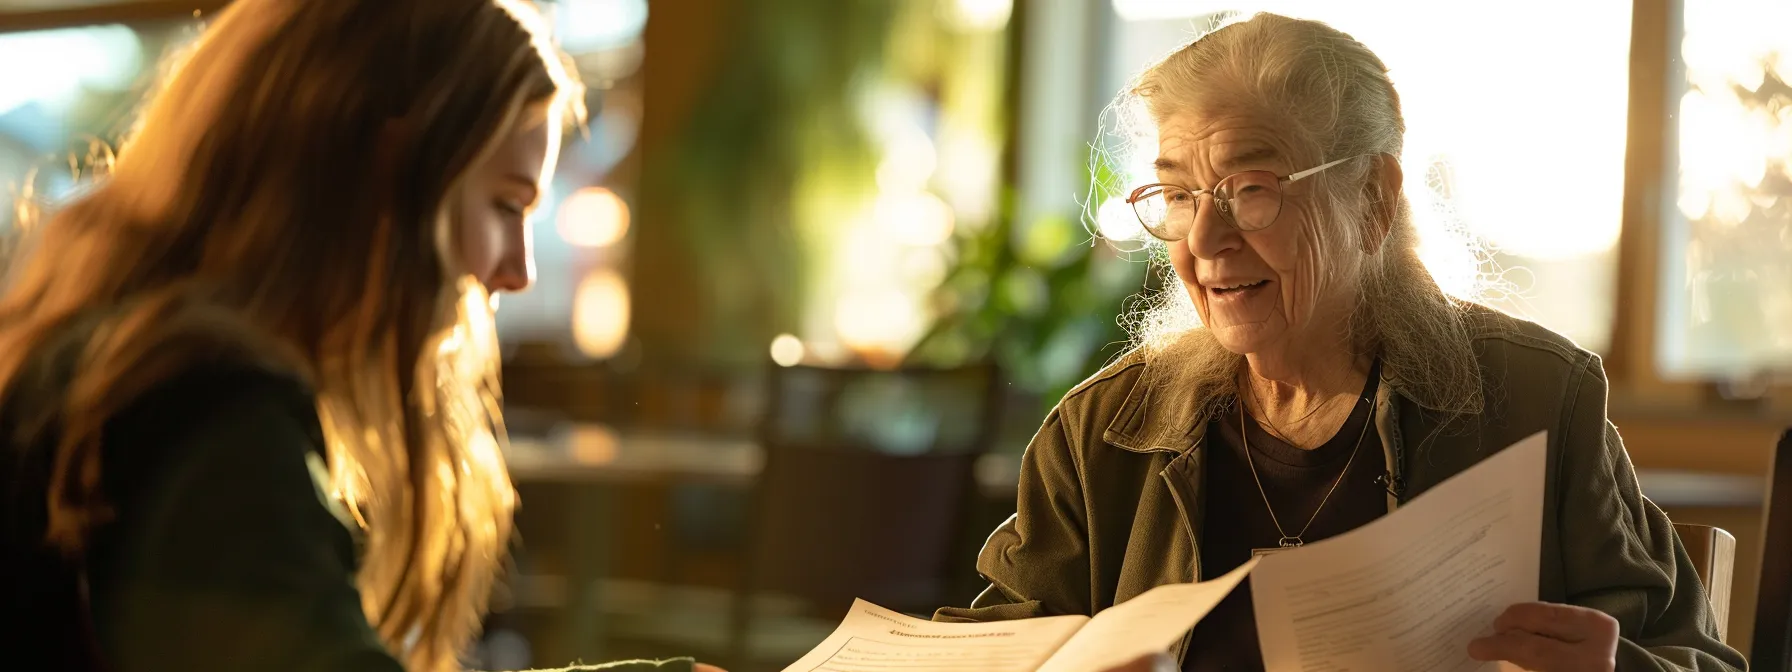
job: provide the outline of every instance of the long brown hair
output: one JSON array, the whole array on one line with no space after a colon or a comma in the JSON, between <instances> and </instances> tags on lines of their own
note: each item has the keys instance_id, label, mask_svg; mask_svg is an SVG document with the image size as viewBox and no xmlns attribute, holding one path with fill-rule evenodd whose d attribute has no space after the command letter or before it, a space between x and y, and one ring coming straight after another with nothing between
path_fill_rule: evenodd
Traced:
<instances>
[{"instance_id":1,"label":"long brown hair","mask_svg":"<svg viewBox=\"0 0 1792 672\"><path fill-rule=\"evenodd\" d=\"M531 105L555 105L557 119L580 118L583 91L531 8L510 0L239 0L223 11L169 71L105 175L87 193L36 224L0 286L0 404L39 394L20 373L71 325L101 315L55 404L60 420L49 506L49 543L74 555L108 512L99 484L101 426L111 414L191 361L233 352L308 380L316 390L337 494L363 526L367 542L359 579L366 612L388 646L414 670L450 669L476 629L511 535L515 495L500 456L494 336L484 291L458 270L448 204L464 177Z\"/></svg>"}]
</instances>

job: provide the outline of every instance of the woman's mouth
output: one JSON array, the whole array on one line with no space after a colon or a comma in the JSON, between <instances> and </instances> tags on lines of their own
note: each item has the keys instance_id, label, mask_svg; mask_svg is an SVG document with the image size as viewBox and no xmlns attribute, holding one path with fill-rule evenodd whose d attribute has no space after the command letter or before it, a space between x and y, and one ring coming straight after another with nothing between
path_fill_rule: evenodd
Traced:
<instances>
[{"instance_id":1,"label":"woman's mouth","mask_svg":"<svg viewBox=\"0 0 1792 672\"><path fill-rule=\"evenodd\" d=\"M1209 292L1216 297L1232 298L1236 297L1240 298L1254 293L1268 285L1270 281L1266 280L1242 281L1233 282L1208 287Z\"/></svg>"}]
</instances>

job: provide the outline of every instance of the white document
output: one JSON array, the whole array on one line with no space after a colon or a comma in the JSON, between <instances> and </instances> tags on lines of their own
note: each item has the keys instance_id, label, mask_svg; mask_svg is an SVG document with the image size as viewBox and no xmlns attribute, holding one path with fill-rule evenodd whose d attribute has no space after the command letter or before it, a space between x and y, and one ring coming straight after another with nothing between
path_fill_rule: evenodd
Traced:
<instances>
[{"instance_id":1,"label":"white document","mask_svg":"<svg viewBox=\"0 0 1792 672\"><path fill-rule=\"evenodd\" d=\"M1257 565L1259 559L1254 559L1226 574L1205 582L1160 586L1100 612L1040 668L1040 672L1084 672L1108 668L1150 653L1167 651L1227 596Z\"/></svg>"},{"instance_id":2,"label":"white document","mask_svg":"<svg viewBox=\"0 0 1792 672\"><path fill-rule=\"evenodd\" d=\"M857 599L847 617L829 637L790 667L785 672L884 672L895 670L1026 672L1036 669L1056 650L1091 619L1083 616L1067 616L989 623L967 624L934 623L892 611Z\"/></svg>"},{"instance_id":3,"label":"white document","mask_svg":"<svg viewBox=\"0 0 1792 672\"><path fill-rule=\"evenodd\" d=\"M886 672L908 670L959 672L1086 672L1116 665L1150 652L1168 651L1249 574L1262 654L1267 672L1488 672L1518 668L1469 659L1467 642L1492 632L1492 620L1509 605L1537 600L1547 436L1539 432L1445 481L1393 512L1350 532L1292 550L1255 558L1225 575L1203 583L1163 585L1090 617L1069 616L977 624L936 623L909 617L860 600L832 635L784 672Z\"/></svg>"},{"instance_id":4,"label":"white document","mask_svg":"<svg viewBox=\"0 0 1792 672\"><path fill-rule=\"evenodd\" d=\"M1513 669L1470 659L1465 651L1470 640L1492 633L1493 618L1512 604L1537 600L1547 436L1541 431L1439 484L1392 513L1348 533L1263 559L1252 575L1252 595L1265 668L1269 672L1459 672Z\"/></svg>"},{"instance_id":5,"label":"white document","mask_svg":"<svg viewBox=\"0 0 1792 672\"><path fill-rule=\"evenodd\" d=\"M1254 561L1209 582L1160 586L1093 617L1067 616L978 624L936 623L900 614L857 599L848 616L827 639L784 672L886 672L894 670L921 670L955 672L1085 672L1116 665L1148 653L1166 651L1239 584L1254 565Z\"/></svg>"}]
</instances>

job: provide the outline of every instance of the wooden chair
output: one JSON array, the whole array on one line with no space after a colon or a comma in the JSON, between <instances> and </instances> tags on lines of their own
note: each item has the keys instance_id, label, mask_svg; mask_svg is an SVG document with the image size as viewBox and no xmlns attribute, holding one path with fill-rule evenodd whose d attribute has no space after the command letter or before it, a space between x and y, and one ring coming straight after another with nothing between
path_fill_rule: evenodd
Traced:
<instances>
[{"instance_id":1,"label":"wooden chair","mask_svg":"<svg viewBox=\"0 0 1792 672\"><path fill-rule=\"evenodd\" d=\"M1735 549L1736 541L1733 535L1720 528L1701 525L1675 523L1673 527L1691 557L1695 570L1705 590L1715 618L1720 639L1727 640L1727 630L1733 584Z\"/></svg>"},{"instance_id":2,"label":"wooden chair","mask_svg":"<svg viewBox=\"0 0 1792 672\"><path fill-rule=\"evenodd\" d=\"M1759 672L1792 672L1792 427L1779 438L1771 466L1763 526L1763 551L1757 609L1749 669Z\"/></svg>"},{"instance_id":3,"label":"wooden chair","mask_svg":"<svg viewBox=\"0 0 1792 672\"><path fill-rule=\"evenodd\" d=\"M746 563L733 612L731 646L736 662L750 659L758 593L794 597L811 606L810 614L831 620L844 616L856 596L896 609L923 613L969 597L950 594L952 572L962 571L958 542L975 497L975 463L992 442L999 417L1001 381L994 365L953 369L845 370L798 366L773 370L760 440L767 458L755 493Z\"/></svg>"}]
</instances>

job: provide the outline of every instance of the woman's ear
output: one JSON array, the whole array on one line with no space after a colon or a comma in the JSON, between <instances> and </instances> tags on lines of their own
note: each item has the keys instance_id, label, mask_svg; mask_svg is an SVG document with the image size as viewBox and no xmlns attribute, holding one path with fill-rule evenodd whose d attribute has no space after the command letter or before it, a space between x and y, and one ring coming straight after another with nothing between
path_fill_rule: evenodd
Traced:
<instances>
[{"instance_id":1,"label":"woman's ear","mask_svg":"<svg viewBox=\"0 0 1792 672\"><path fill-rule=\"evenodd\" d=\"M1371 254L1378 252L1390 234L1395 219L1398 215L1404 182L1403 171L1397 157L1384 153L1375 155L1376 165L1365 188L1368 193L1369 213L1364 241L1364 252Z\"/></svg>"}]
</instances>

